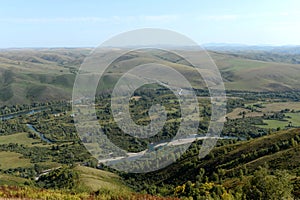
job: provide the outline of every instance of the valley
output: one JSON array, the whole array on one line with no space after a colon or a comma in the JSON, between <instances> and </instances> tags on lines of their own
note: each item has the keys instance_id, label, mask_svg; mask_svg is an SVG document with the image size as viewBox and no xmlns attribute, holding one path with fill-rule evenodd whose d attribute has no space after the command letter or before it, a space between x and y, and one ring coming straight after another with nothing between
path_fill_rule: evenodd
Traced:
<instances>
[{"instance_id":1,"label":"valley","mask_svg":"<svg viewBox=\"0 0 300 200\"><path fill-rule=\"evenodd\" d=\"M109 93L121 73L137 65L156 60L172 67L188 77L192 85L199 82L193 68L183 61L179 61L162 51L147 51L147 57L142 58L135 52L131 52L110 67L98 85L99 91L95 99L96 118L103 129L106 137L118 147L127 151L126 156L108 155L105 149L96 159L85 147L95 145L93 138L77 132L75 125L76 119L72 111L72 101L71 97L73 84L80 65L90 49L70 49L21 49L0 51L0 70L1 74L0 93L1 109L0 120L0 198L13 198L70 199L175 199L181 198L212 199L276 199L279 194L288 199L297 199L300 193L300 89L299 80L300 64L295 64L254 59L251 53L248 57L225 52L209 51L219 68L225 83L227 101L224 127L218 139L217 144L209 154L199 159L198 155L206 136L211 114L211 104L208 92L204 85L195 89L199 105L199 118L197 135L191 135L187 129L182 138L173 140L182 120L180 106L176 96L165 85L151 84L136 90L129 102L130 113L134 122L140 125L146 125L150 123L149 109L151 105L160 104L165 107L166 121L162 129L154 136L147 138L138 138L124 133L114 120L110 105L111 99ZM121 172L106 166L106 162L116 162L126 157L130 159L141 156L147 151L154 152L165 146L179 146L193 143L181 157L172 154L168 156L176 158L172 164L157 171L139 174ZM194 114L193 110L189 110L189 114L186 120L193 122ZM177 90L181 95L187 92L183 89ZM266 181L260 186L261 180Z\"/></svg>"}]
</instances>

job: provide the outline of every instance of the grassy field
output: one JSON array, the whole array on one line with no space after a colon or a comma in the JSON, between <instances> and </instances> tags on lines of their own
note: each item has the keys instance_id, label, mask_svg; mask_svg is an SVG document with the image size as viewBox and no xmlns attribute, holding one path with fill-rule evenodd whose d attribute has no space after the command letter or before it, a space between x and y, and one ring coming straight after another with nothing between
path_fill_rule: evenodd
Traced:
<instances>
[{"instance_id":1,"label":"grassy field","mask_svg":"<svg viewBox=\"0 0 300 200\"><path fill-rule=\"evenodd\" d=\"M300 113L288 113L284 115L288 116L284 119L288 121L271 120L263 120L265 124L266 123L268 124L266 125L259 125L259 127L264 128L270 128L274 129L280 127L281 129L289 125L290 121L292 124L292 126L299 127L300 127Z\"/></svg>"},{"instance_id":2,"label":"grassy field","mask_svg":"<svg viewBox=\"0 0 300 200\"><path fill-rule=\"evenodd\" d=\"M28 133L24 132L21 133L18 133L10 135L6 135L0 136L0 144L19 143L17 144L31 146L44 146L47 144L41 144L43 143L38 144L39 141L40 142L42 141L39 139L34 139L27 137ZM37 144L31 144L33 143L37 143Z\"/></svg>"},{"instance_id":3,"label":"grassy field","mask_svg":"<svg viewBox=\"0 0 300 200\"><path fill-rule=\"evenodd\" d=\"M245 117L252 117L263 116L263 113L261 112L251 112L250 110L243 108L235 108L232 112L228 113L227 116L229 119L233 119L242 118L242 115L240 113L246 112Z\"/></svg>"},{"instance_id":4,"label":"grassy field","mask_svg":"<svg viewBox=\"0 0 300 200\"><path fill-rule=\"evenodd\" d=\"M31 162L30 164L30 159L26 159L22 158L22 154L17 153L13 152L9 152L1 151L0 154L0 168L5 170L10 168L25 167L30 167L34 165Z\"/></svg>"},{"instance_id":5,"label":"grassy field","mask_svg":"<svg viewBox=\"0 0 300 200\"><path fill-rule=\"evenodd\" d=\"M30 163L30 159L26 159L22 158L22 154L16 153L14 152L0 151L0 169L1 169L5 170L10 168L25 167L30 167L34 164ZM48 144L42 143L40 139L34 139L27 137L27 133L25 132L21 132L23 133L16 133L16 134L0 136L0 145L2 144L17 143L17 144L26 146L31 147L35 146L42 147L48 147L52 144ZM60 164L55 162L42 162L38 164L43 167L46 168L52 168L60 166Z\"/></svg>"},{"instance_id":6,"label":"grassy field","mask_svg":"<svg viewBox=\"0 0 300 200\"><path fill-rule=\"evenodd\" d=\"M261 104L262 106L262 108L255 107L255 111L256 109L257 111L252 112L248 109L242 108L236 108L231 112L227 114L227 117L231 119L241 118L243 116L239 113L246 112L245 117L249 117L262 116L265 114L269 115L270 114L277 112L280 112L281 110L288 109L296 111L299 111L300 109L300 102L275 102L271 103L261 102L256 102L258 103L246 104L245 107L250 106L250 107L254 105L255 104ZM298 114L289 113L291 114L291 118L293 116L294 120L297 115L298 117Z\"/></svg>"},{"instance_id":7,"label":"grassy field","mask_svg":"<svg viewBox=\"0 0 300 200\"><path fill-rule=\"evenodd\" d=\"M280 111L284 109L288 109L298 111L300 110L300 102L277 102L273 103L269 103L261 104L265 107L261 109L263 113L264 112L276 112Z\"/></svg>"},{"instance_id":8,"label":"grassy field","mask_svg":"<svg viewBox=\"0 0 300 200\"><path fill-rule=\"evenodd\" d=\"M291 121L294 126L300 126L300 113L287 113L286 116L290 117L292 118L287 120Z\"/></svg>"},{"instance_id":9,"label":"grassy field","mask_svg":"<svg viewBox=\"0 0 300 200\"><path fill-rule=\"evenodd\" d=\"M262 121L268 125L257 125L258 127L265 128L269 128L274 129L279 128L283 129L286 125L287 127L289 123L288 121L270 120L264 120Z\"/></svg>"},{"instance_id":10,"label":"grassy field","mask_svg":"<svg viewBox=\"0 0 300 200\"><path fill-rule=\"evenodd\" d=\"M126 193L130 192L129 188L122 184L119 177L117 175L110 172L105 171L91 168L82 166L78 166L74 169L80 173L80 181L90 188L94 191L96 191L100 189L109 190L115 191L120 193Z\"/></svg>"},{"instance_id":11,"label":"grassy field","mask_svg":"<svg viewBox=\"0 0 300 200\"><path fill-rule=\"evenodd\" d=\"M0 185L19 185L24 183L27 179L23 178L10 175L6 174L0 174Z\"/></svg>"}]
</instances>

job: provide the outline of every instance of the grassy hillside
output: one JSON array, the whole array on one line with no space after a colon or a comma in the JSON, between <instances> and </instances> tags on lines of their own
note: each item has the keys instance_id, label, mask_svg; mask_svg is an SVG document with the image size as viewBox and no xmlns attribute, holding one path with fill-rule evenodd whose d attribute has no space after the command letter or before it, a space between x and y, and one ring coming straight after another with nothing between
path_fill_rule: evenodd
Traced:
<instances>
[{"instance_id":1,"label":"grassy hillside","mask_svg":"<svg viewBox=\"0 0 300 200\"><path fill-rule=\"evenodd\" d=\"M59 199L63 200L76 199L83 199L92 200L97 199L101 200L124 199L133 199L137 200L141 199L158 200L164 200L179 199L177 198L158 197L145 194L139 194L135 193L123 183L119 176L110 172L95 169L82 166L77 166L72 169L74 174L78 174L79 176L78 182L76 184L73 188L62 188L64 187L54 188L42 189L34 185L32 185L28 179L26 179L14 176L0 173L0 198L11 199L17 198L20 199L43 199L47 200L52 199L54 200ZM55 176L51 176L51 183L59 184ZM74 179L74 177L69 177L65 176L63 180Z\"/></svg>"},{"instance_id":2,"label":"grassy hillside","mask_svg":"<svg viewBox=\"0 0 300 200\"><path fill-rule=\"evenodd\" d=\"M70 99L73 84L75 77L76 71L85 57L89 53L89 49L85 49L27 49L5 50L0 52L0 102L12 104L21 103L27 103L31 101L39 101L65 99Z\"/></svg>"},{"instance_id":3,"label":"grassy hillside","mask_svg":"<svg viewBox=\"0 0 300 200\"><path fill-rule=\"evenodd\" d=\"M14 176L12 175L4 174L0 173L0 185L5 185L16 186L22 184L24 184L27 180L27 179L19 177Z\"/></svg>"},{"instance_id":4,"label":"grassy hillside","mask_svg":"<svg viewBox=\"0 0 300 200\"><path fill-rule=\"evenodd\" d=\"M80 176L80 181L86 186L92 190L92 191L103 190L109 191L109 190L121 193L127 193L130 191L129 188L124 185L121 180L119 176L110 172L105 171L83 166L76 166L75 171L79 172Z\"/></svg>"},{"instance_id":5,"label":"grassy hillside","mask_svg":"<svg viewBox=\"0 0 300 200\"><path fill-rule=\"evenodd\" d=\"M91 49L80 48L66 49L23 49L1 50L0 55L0 102L12 104L17 103L27 103L31 101L43 101L47 99L70 99L73 84L77 70L84 59L89 53ZM213 58L220 70L227 90L273 91L294 90L300 90L300 65L278 62L255 60L255 57L248 57L223 53L210 52L211 57ZM113 66L108 69L105 78L101 80L101 85L106 89L110 88L115 82L120 77L121 73L135 66L155 61L172 67L180 72L196 87L204 87L203 81L191 67L182 59L172 54L157 50L145 53L132 52L127 55L123 56L115 62ZM108 54L105 59L112 56ZM101 65L102 58L98 60Z\"/></svg>"},{"instance_id":6,"label":"grassy hillside","mask_svg":"<svg viewBox=\"0 0 300 200\"><path fill-rule=\"evenodd\" d=\"M293 64L261 61L257 60L244 58L221 53L211 53L212 57L221 71L225 84L226 88L230 90L237 90L260 91L279 91L290 90L294 89L299 90L300 86L299 79L300 64Z\"/></svg>"},{"instance_id":7,"label":"grassy hillside","mask_svg":"<svg viewBox=\"0 0 300 200\"><path fill-rule=\"evenodd\" d=\"M195 146L177 162L164 169L157 172L140 175L136 175L135 179L145 183L158 185L163 184L179 185L189 181L196 181L197 177L203 168L205 172L205 176L209 178L222 169L223 174L223 178L233 178L239 175L240 171L243 170L251 174L260 166L266 165L271 169L277 169L294 171L295 172L300 169L300 145L297 144L300 142L300 129L291 129L287 131L280 131L273 134L254 139L239 142L215 148L211 153L204 158L200 159L198 157L198 150L200 149Z\"/></svg>"},{"instance_id":8,"label":"grassy hillside","mask_svg":"<svg viewBox=\"0 0 300 200\"><path fill-rule=\"evenodd\" d=\"M0 154L0 159L1 163L0 165L1 169L6 170L10 168L24 167L28 167L32 165L32 163L30 163L30 159L26 159L22 158L22 154L17 153L13 152L7 152L1 151Z\"/></svg>"}]
</instances>

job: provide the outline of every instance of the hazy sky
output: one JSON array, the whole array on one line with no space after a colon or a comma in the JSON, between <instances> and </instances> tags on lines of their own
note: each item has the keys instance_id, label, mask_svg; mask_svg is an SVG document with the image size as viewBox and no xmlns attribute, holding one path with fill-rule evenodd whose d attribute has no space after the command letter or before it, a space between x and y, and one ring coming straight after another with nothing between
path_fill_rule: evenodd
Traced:
<instances>
[{"instance_id":1,"label":"hazy sky","mask_svg":"<svg viewBox=\"0 0 300 200\"><path fill-rule=\"evenodd\" d=\"M135 0L111 0L107 1L69 0L29 0L25 1L3 0L0 4L0 48L15 47L58 47L97 46L107 39L119 33L139 28L166 28L184 34L199 43L240 43L245 44L300 45L300 0L294 0L202 0Z\"/></svg>"}]
</instances>

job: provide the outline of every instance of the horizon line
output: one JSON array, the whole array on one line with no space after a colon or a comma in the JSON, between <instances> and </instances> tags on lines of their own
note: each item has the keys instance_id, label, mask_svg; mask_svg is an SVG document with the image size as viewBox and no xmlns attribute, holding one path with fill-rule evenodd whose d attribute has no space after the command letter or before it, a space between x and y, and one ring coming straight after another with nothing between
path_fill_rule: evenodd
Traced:
<instances>
[{"instance_id":1,"label":"horizon line","mask_svg":"<svg viewBox=\"0 0 300 200\"><path fill-rule=\"evenodd\" d=\"M207 43L203 43L198 46L202 47L250 47L300 47L300 44L255 44L235 43L218 43L211 42ZM55 46L23 46L17 47L19 46L13 47L0 47L1 50L28 49L67 49L86 48L96 48L99 46L79 46L81 45L75 46L72 45L68 46L62 46L59 45ZM157 44L157 46L161 46L184 47L189 47L189 48L193 47L197 47L197 46L193 46L175 45L161 44ZM144 47L148 45L136 45L130 46L107 46L112 48L131 47L135 46L138 47Z\"/></svg>"}]
</instances>

